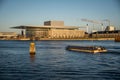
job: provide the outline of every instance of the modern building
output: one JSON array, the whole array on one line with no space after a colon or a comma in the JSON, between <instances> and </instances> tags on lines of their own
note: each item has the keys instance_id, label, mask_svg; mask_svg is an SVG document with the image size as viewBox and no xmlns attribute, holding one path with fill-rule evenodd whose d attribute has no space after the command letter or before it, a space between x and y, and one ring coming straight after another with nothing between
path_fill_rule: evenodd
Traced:
<instances>
[{"instance_id":1,"label":"modern building","mask_svg":"<svg viewBox=\"0 0 120 80\"><path fill-rule=\"evenodd\" d=\"M25 33L23 33L23 30L22 30L22 34L26 34L25 35L25 36L30 38L33 37L39 39L43 38L54 39L70 39L81 38L85 36L85 31L79 29L79 27L73 26L64 26L64 22L62 21L45 21L43 26L21 26L11 27L14 28L19 29L25 29Z\"/></svg>"}]
</instances>

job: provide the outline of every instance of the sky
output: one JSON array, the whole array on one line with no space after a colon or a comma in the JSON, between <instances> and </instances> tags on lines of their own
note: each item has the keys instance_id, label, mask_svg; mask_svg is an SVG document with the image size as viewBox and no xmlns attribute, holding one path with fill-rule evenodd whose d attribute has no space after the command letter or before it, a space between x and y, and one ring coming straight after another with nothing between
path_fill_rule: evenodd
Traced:
<instances>
[{"instance_id":1,"label":"sky","mask_svg":"<svg viewBox=\"0 0 120 80\"><path fill-rule=\"evenodd\" d=\"M19 32L19 30L11 29L9 28L12 27L23 25L37 25L35 26L43 25L44 20L45 21L52 20L57 20L64 21L64 24L67 26L86 26L87 23L89 26L89 31L94 25L94 29L97 30L101 30L101 24L97 24L85 21L80 20L83 19L85 19L97 21L104 23L104 28L108 25L108 21L105 21L105 19L109 20L111 25L113 25L118 29L120 30L120 0L0 0L0 32Z\"/></svg>"}]
</instances>

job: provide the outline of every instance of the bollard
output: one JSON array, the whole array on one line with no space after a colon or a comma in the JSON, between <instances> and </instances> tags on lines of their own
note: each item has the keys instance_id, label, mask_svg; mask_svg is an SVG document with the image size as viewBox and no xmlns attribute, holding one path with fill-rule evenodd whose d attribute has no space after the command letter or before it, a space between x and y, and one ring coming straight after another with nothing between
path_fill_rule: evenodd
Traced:
<instances>
[{"instance_id":1,"label":"bollard","mask_svg":"<svg viewBox=\"0 0 120 80\"><path fill-rule=\"evenodd\" d=\"M30 44L30 50L29 48L30 54L35 54L36 48L35 49L35 44L36 43L32 42Z\"/></svg>"}]
</instances>

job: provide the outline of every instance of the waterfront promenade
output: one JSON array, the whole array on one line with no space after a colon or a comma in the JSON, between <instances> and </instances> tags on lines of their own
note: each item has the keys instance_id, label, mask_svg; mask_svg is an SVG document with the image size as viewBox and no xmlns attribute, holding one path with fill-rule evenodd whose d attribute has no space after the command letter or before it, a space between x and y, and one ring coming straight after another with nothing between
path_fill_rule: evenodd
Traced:
<instances>
[{"instance_id":1,"label":"waterfront promenade","mask_svg":"<svg viewBox=\"0 0 120 80\"><path fill-rule=\"evenodd\" d=\"M114 40L114 38L85 38L73 39L52 39L44 38L39 40Z\"/></svg>"},{"instance_id":2,"label":"waterfront promenade","mask_svg":"<svg viewBox=\"0 0 120 80\"><path fill-rule=\"evenodd\" d=\"M71 39L56 39L46 38L43 38L39 39L32 39L35 40L43 40L41 41L48 40L115 40L115 38L83 38ZM1 40L32 40L29 38L21 38L9 39L5 38L7 39L0 39Z\"/></svg>"}]
</instances>

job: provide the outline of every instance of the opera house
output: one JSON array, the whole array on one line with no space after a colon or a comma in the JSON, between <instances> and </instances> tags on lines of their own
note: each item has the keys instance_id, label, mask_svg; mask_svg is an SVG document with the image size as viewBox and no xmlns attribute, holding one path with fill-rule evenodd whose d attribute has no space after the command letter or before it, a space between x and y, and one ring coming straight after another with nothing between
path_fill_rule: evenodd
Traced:
<instances>
[{"instance_id":1,"label":"opera house","mask_svg":"<svg viewBox=\"0 0 120 80\"><path fill-rule=\"evenodd\" d=\"M64 26L64 21L45 21L43 26L25 26L25 25L13 27L12 28L18 29L22 29L22 35L29 38L34 37L36 40L36 38L39 39L45 38L50 39L74 39L81 38L85 36L85 31L79 29L79 27L75 26ZM23 32L24 29L25 32Z\"/></svg>"}]
</instances>

